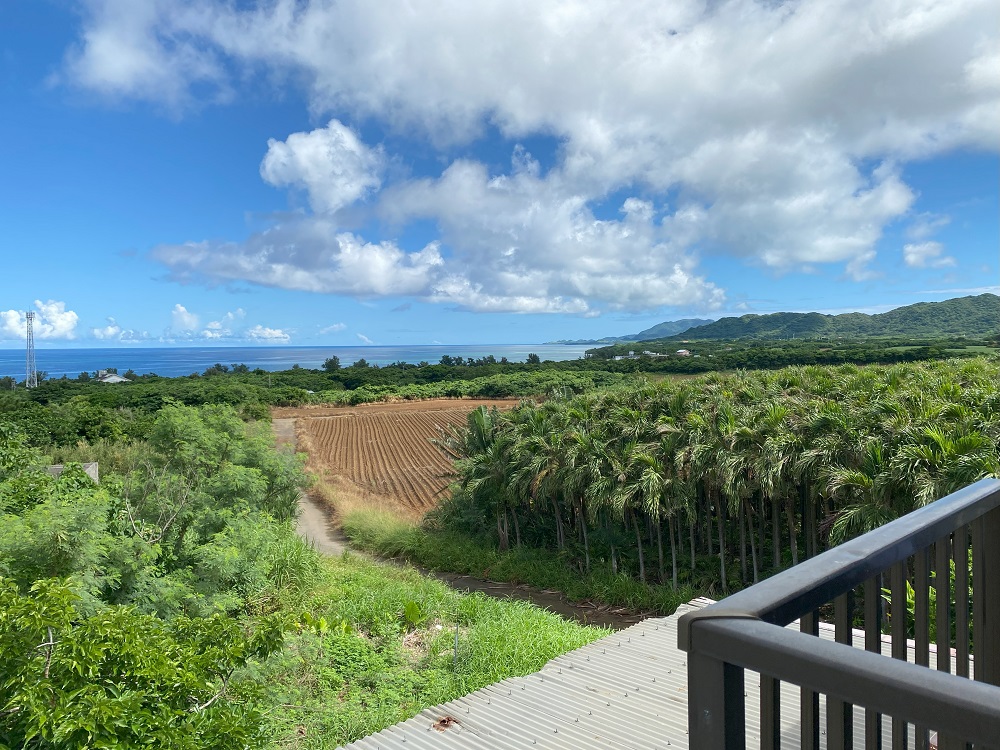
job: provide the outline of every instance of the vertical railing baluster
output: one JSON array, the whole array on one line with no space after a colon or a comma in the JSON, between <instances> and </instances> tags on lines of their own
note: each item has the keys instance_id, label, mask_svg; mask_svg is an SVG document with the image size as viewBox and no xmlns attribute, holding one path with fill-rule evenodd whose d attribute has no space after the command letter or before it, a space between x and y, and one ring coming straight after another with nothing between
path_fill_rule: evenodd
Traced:
<instances>
[{"instance_id":1,"label":"vertical railing baluster","mask_svg":"<svg viewBox=\"0 0 1000 750\"><path fill-rule=\"evenodd\" d=\"M831 750L851 750L853 746L853 714L852 705L828 695L826 700L827 712L827 747ZM852 625L853 595L851 591L835 598L834 603L835 641L842 644L852 646Z\"/></svg>"},{"instance_id":2,"label":"vertical railing baluster","mask_svg":"<svg viewBox=\"0 0 1000 750\"><path fill-rule=\"evenodd\" d=\"M820 744L819 695L816 691L803 687L801 693L800 713L801 719L801 744L802 750L819 750ZM809 635L818 637L818 614L813 611L800 618L800 631Z\"/></svg>"},{"instance_id":3,"label":"vertical railing baluster","mask_svg":"<svg viewBox=\"0 0 1000 750\"><path fill-rule=\"evenodd\" d=\"M938 671L951 673L951 605L952 601L951 584L951 567L952 553L950 536L946 536L934 544L934 586L936 605L935 636L936 652L937 656L936 667ZM964 744L952 737L939 734L937 745L940 750L964 750Z\"/></svg>"},{"instance_id":4,"label":"vertical railing baluster","mask_svg":"<svg viewBox=\"0 0 1000 750\"><path fill-rule=\"evenodd\" d=\"M981 630L974 632L974 643L976 671L977 679L982 672L982 681L994 685L1000 685L1000 507L989 512L982 518L983 526L983 543L981 583L981 591L983 595L983 617ZM973 575L978 576L975 569Z\"/></svg>"},{"instance_id":5,"label":"vertical railing baluster","mask_svg":"<svg viewBox=\"0 0 1000 750\"><path fill-rule=\"evenodd\" d=\"M972 547L972 605L973 617L970 649L972 653L972 666L973 676L976 681L985 681L985 672L981 663L978 643L985 638L985 613L986 605L985 570L986 566L985 557L985 543L984 538L985 526L983 518L977 518L971 525Z\"/></svg>"},{"instance_id":6,"label":"vertical railing baluster","mask_svg":"<svg viewBox=\"0 0 1000 750\"><path fill-rule=\"evenodd\" d=\"M761 750L780 750L781 744L780 709L780 680L761 674L760 696L761 706L760 735L760 744Z\"/></svg>"},{"instance_id":7,"label":"vertical railing baluster","mask_svg":"<svg viewBox=\"0 0 1000 750\"><path fill-rule=\"evenodd\" d=\"M881 654L881 576L875 576L864 583L864 608L865 650ZM865 710L865 750L881 750L882 744L882 717L880 713L870 709Z\"/></svg>"},{"instance_id":8,"label":"vertical railing baluster","mask_svg":"<svg viewBox=\"0 0 1000 750\"><path fill-rule=\"evenodd\" d=\"M955 619L956 641L956 674L963 677L969 678L969 560L968 556L969 548L969 528L965 526L955 532L953 543L953 554L955 562Z\"/></svg>"},{"instance_id":9,"label":"vertical railing baluster","mask_svg":"<svg viewBox=\"0 0 1000 750\"><path fill-rule=\"evenodd\" d=\"M939 671L951 672L951 626L950 622L951 598L950 576L951 570L950 562L951 558L949 536L935 542L935 583L934 587L936 600L936 627L935 639L937 655L937 661L936 666Z\"/></svg>"},{"instance_id":10,"label":"vertical railing baluster","mask_svg":"<svg viewBox=\"0 0 1000 750\"><path fill-rule=\"evenodd\" d=\"M976 681L1000 685L1000 509L994 509L972 523L972 582L973 620L971 649L973 653L973 674Z\"/></svg>"},{"instance_id":11,"label":"vertical railing baluster","mask_svg":"<svg viewBox=\"0 0 1000 750\"><path fill-rule=\"evenodd\" d=\"M891 599L890 604L891 626L891 638L892 658L907 661L907 618L908 620L905 561L893 565L890 571L890 581ZM908 723L893 716L892 723L892 750L908 750Z\"/></svg>"},{"instance_id":12,"label":"vertical railing baluster","mask_svg":"<svg viewBox=\"0 0 1000 750\"><path fill-rule=\"evenodd\" d=\"M930 613L929 590L929 550L925 548L916 552L914 556L914 602L915 664L925 667L929 667L929 631ZM929 750L929 733L926 726L917 724L915 734L915 744L916 750Z\"/></svg>"},{"instance_id":13,"label":"vertical railing baluster","mask_svg":"<svg viewBox=\"0 0 1000 750\"><path fill-rule=\"evenodd\" d=\"M691 746L708 750L746 750L746 735L744 677L744 670L740 667L725 663L692 650L688 655L688 722L691 741Z\"/></svg>"}]
</instances>

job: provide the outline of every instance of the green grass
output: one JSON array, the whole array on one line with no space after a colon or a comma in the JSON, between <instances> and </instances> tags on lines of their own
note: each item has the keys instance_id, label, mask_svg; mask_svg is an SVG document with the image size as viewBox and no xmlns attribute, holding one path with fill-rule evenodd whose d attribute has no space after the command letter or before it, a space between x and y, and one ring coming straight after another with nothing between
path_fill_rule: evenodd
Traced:
<instances>
[{"instance_id":1,"label":"green grass","mask_svg":"<svg viewBox=\"0 0 1000 750\"><path fill-rule=\"evenodd\" d=\"M613 574L604 568L583 576L550 551L523 547L501 552L491 545L457 532L425 529L404 522L387 513L373 510L357 510L348 513L342 520L343 531L357 548L385 556L403 558L426 569L461 573L484 579L526 584L540 588L560 591L573 601L587 600L665 615L673 613L679 605L699 595L694 589L683 586L676 591L667 586L644 584L623 574Z\"/></svg>"},{"instance_id":2,"label":"green grass","mask_svg":"<svg viewBox=\"0 0 1000 750\"><path fill-rule=\"evenodd\" d=\"M450 700L504 678L528 674L541 668L549 659L607 635L607 630L575 624L524 602L492 599L481 594L462 595L412 569L401 569L349 555L324 560L322 582L303 604L305 624L289 638L282 652L243 675L238 687L266 712L277 748L333 748L415 715L423 708ZM460 635L456 661L454 649L456 626Z\"/></svg>"},{"instance_id":3,"label":"green grass","mask_svg":"<svg viewBox=\"0 0 1000 750\"><path fill-rule=\"evenodd\" d=\"M989 354L1000 352L999 348L982 345L970 345L959 348L950 348L943 350L947 353L966 353Z\"/></svg>"}]
</instances>

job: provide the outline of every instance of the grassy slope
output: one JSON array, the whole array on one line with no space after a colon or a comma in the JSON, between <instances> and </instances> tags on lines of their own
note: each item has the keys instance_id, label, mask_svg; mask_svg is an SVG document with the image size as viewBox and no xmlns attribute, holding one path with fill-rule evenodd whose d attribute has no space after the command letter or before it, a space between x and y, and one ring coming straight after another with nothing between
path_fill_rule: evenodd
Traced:
<instances>
[{"instance_id":1,"label":"grassy slope","mask_svg":"<svg viewBox=\"0 0 1000 750\"><path fill-rule=\"evenodd\" d=\"M282 652L245 674L238 689L256 700L268 714L277 747L333 748L410 717L426 707L458 697L495 681L539 670L549 659L602 637L607 631L572 623L523 602L492 599L480 594L462 595L416 572L383 565L348 555L342 559L326 558L322 582L303 605L307 624L289 639ZM455 662L454 641L457 623L459 635L458 658Z\"/></svg>"},{"instance_id":2,"label":"grassy slope","mask_svg":"<svg viewBox=\"0 0 1000 750\"><path fill-rule=\"evenodd\" d=\"M679 605L699 595L693 589L682 587L676 592L669 587L643 584L625 575L615 575L604 569L585 575L572 569L549 551L523 548L500 552L493 546L455 532L426 530L383 511L354 509L341 517L343 531L357 548L386 556L401 557L428 569L462 573L481 578L527 584L541 588L560 591L573 601L588 600L662 614L671 614Z\"/></svg>"}]
</instances>

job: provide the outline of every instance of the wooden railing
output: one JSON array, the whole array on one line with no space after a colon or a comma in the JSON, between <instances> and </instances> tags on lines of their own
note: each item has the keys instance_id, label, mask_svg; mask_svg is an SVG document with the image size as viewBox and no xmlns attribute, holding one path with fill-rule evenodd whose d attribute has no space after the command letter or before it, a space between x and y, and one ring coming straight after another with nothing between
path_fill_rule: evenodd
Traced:
<instances>
[{"instance_id":1,"label":"wooden railing","mask_svg":"<svg viewBox=\"0 0 1000 750\"><path fill-rule=\"evenodd\" d=\"M760 748L781 747L781 682L799 686L800 747L819 750L821 734L828 750L858 747L924 750L936 740L938 748L1000 748L1000 563L1000 480L985 479L708 607L679 618L679 646L688 652L689 743L693 750L742 750L747 744L744 670L760 673ZM818 638L820 618L833 621L834 640ZM855 722L855 710L864 712L864 721ZM820 725L822 698L826 727ZM799 620L798 630L784 626Z\"/></svg>"}]
</instances>

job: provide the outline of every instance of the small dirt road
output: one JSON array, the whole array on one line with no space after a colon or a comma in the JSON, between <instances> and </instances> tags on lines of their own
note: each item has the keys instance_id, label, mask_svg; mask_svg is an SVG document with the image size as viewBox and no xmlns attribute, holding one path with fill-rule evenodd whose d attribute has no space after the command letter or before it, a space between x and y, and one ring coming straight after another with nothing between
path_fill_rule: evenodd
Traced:
<instances>
[{"instance_id":1,"label":"small dirt road","mask_svg":"<svg viewBox=\"0 0 1000 750\"><path fill-rule=\"evenodd\" d=\"M330 555L342 555L348 548L347 540L333 524L327 511L305 493L300 493L299 500L300 513L296 525L297 533L312 544L320 552ZM278 449L295 451L296 445L295 418L290 418L272 419L272 428Z\"/></svg>"}]
</instances>

